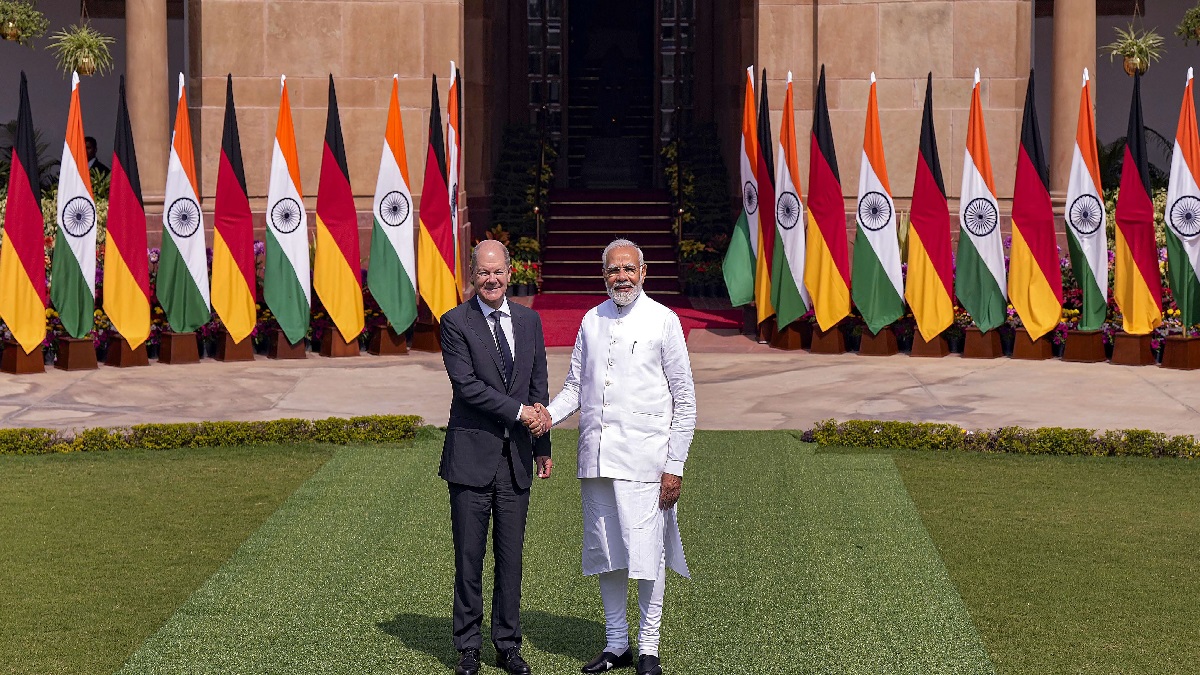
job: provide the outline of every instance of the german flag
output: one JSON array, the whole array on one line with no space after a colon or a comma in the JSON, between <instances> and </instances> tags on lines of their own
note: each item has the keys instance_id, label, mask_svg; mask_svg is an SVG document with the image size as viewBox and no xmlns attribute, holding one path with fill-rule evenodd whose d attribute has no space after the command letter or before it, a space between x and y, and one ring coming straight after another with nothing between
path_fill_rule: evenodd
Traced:
<instances>
[{"instance_id":1,"label":"german flag","mask_svg":"<svg viewBox=\"0 0 1200 675\"><path fill-rule=\"evenodd\" d=\"M314 287L332 321L347 342L355 340L364 329L364 318L357 216L352 194L333 78L329 76L329 83L327 127L320 174L316 207L316 250L314 268Z\"/></svg>"},{"instance_id":2,"label":"german flag","mask_svg":"<svg viewBox=\"0 0 1200 675\"><path fill-rule=\"evenodd\" d=\"M113 160L110 179L109 206L104 254L103 309L119 334L135 349L149 337L151 323L146 220L134 143L126 102L124 80L121 76Z\"/></svg>"},{"instance_id":3,"label":"german flag","mask_svg":"<svg viewBox=\"0 0 1200 675\"><path fill-rule=\"evenodd\" d=\"M912 198L908 239L908 265L905 294L922 337L927 342L933 342L952 322L954 317L953 298L954 281L951 248L949 210L936 142L932 108L932 73L928 75L921 131L918 160Z\"/></svg>"},{"instance_id":4,"label":"german flag","mask_svg":"<svg viewBox=\"0 0 1200 675\"><path fill-rule=\"evenodd\" d=\"M1056 327L1061 321L1063 296L1061 273L1055 229L1055 220L1049 192L1048 169L1039 132L1034 101L1034 74L1031 70L1028 82L1013 196L1013 229L1009 276L1009 300L1022 321L1031 339L1035 340ZM1148 196L1147 207L1151 225L1151 245L1153 245L1153 219Z\"/></svg>"},{"instance_id":5,"label":"german flag","mask_svg":"<svg viewBox=\"0 0 1200 675\"><path fill-rule=\"evenodd\" d=\"M233 94L231 74L227 79L227 91L223 138L216 186L211 290L213 307L234 342L240 343L253 331L256 321L256 272L253 245L253 219L248 199Z\"/></svg>"},{"instance_id":6,"label":"german flag","mask_svg":"<svg viewBox=\"0 0 1200 675\"><path fill-rule=\"evenodd\" d=\"M770 111L767 93L766 68L761 71L757 127L758 138L757 176L758 198L760 206L766 204L768 208L760 208L755 284L755 297L758 324L762 325L775 315L775 309L772 303L771 266L773 261L775 237L775 185L772 151L773 142L770 125Z\"/></svg>"},{"instance_id":7,"label":"german flag","mask_svg":"<svg viewBox=\"0 0 1200 675\"><path fill-rule=\"evenodd\" d=\"M1140 73L1135 75L1119 193L1115 211L1116 228L1113 296L1121 310L1124 332L1136 335L1148 334L1162 323L1162 291L1155 236L1154 209L1151 197L1147 155L1140 92Z\"/></svg>"},{"instance_id":8,"label":"german flag","mask_svg":"<svg viewBox=\"0 0 1200 675\"><path fill-rule=\"evenodd\" d=\"M40 183L36 147L25 72L21 72L17 126L10 167L3 241L0 251L0 317L7 325L20 347L28 354L39 348L46 337L46 309L47 299L44 233L44 221L38 194Z\"/></svg>"},{"instance_id":9,"label":"german flag","mask_svg":"<svg viewBox=\"0 0 1200 675\"><path fill-rule=\"evenodd\" d=\"M805 274L804 283L810 292L819 328L823 331L829 330L850 313L850 272L846 231L846 216L826 98L825 71L822 65L816 96L810 150L810 172Z\"/></svg>"},{"instance_id":10,"label":"german flag","mask_svg":"<svg viewBox=\"0 0 1200 675\"><path fill-rule=\"evenodd\" d=\"M418 291L436 319L458 304L458 291L454 277L455 263L454 236L449 209L449 196L446 179L446 162L436 78L435 74L433 78L428 145L423 185L420 202L417 259Z\"/></svg>"}]
</instances>

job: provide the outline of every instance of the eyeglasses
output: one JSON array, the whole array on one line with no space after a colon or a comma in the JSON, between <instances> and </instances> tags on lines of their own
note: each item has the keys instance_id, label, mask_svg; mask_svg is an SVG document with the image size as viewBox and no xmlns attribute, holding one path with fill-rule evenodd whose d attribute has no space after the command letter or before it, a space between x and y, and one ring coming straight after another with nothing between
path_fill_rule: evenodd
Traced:
<instances>
[{"instance_id":1,"label":"eyeglasses","mask_svg":"<svg viewBox=\"0 0 1200 675\"><path fill-rule=\"evenodd\" d=\"M642 268L629 265L617 266L605 267L603 270L603 274L607 277L615 277L623 271L628 275L632 275L638 272Z\"/></svg>"},{"instance_id":2,"label":"eyeglasses","mask_svg":"<svg viewBox=\"0 0 1200 675\"><path fill-rule=\"evenodd\" d=\"M491 271L480 269L475 271L475 276L482 280L491 277L501 278L509 274L510 270L506 268L506 269Z\"/></svg>"}]
</instances>

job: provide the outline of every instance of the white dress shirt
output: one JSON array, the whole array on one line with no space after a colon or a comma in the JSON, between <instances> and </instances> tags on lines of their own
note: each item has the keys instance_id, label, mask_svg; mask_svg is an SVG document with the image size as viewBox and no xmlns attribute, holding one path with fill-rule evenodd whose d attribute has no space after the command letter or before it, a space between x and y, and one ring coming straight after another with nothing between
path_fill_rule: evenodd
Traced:
<instances>
[{"instance_id":1,"label":"white dress shirt","mask_svg":"<svg viewBox=\"0 0 1200 675\"><path fill-rule=\"evenodd\" d=\"M578 478L609 478L642 482L660 482L663 472L681 476L695 429L696 401L689 359L680 320L671 310L642 293L631 303L621 308L610 299L589 311L583 319L573 350L568 374L562 390L548 407L555 424L580 410Z\"/></svg>"},{"instance_id":2,"label":"white dress shirt","mask_svg":"<svg viewBox=\"0 0 1200 675\"><path fill-rule=\"evenodd\" d=\"M486 304L480 297L476 296L477 303L492 334L493 339L496 343L497 350L499 350L499 343L494 332L495 324L490 314L500 312L500 326L507 340L514 363L514 373L516 360L516 346L511 314L506 296L503 297L500 308L493 308ZM516 419L520 420L524 405L520 405Z\"/></svg>"}]
</instances>

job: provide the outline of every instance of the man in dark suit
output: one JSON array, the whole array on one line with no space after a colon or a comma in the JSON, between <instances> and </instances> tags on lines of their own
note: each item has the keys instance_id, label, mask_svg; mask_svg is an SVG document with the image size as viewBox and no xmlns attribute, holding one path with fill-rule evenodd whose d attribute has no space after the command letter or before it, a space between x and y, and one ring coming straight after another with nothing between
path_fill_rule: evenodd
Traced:
<instances>
[{"instance_id":1,"label":"man in dark suit","mask_svg":"<svg viewBox=\"0 0 1200 675\"><path fill-rule=\"evenodd\" d=\"M441 319L443 360L454 391L439 473L448 482L455 553L453 640L460 654L456 675L476 675L480 669L481 629L483 612L482 575L490 518L494 523L493 538L495 569L491 616L491 638L497 652L497 666L514 675L528 675L531 670L521 656L520 604L523 544L535 458L538 478L549 478L552 467L548 430L534 404L548 404L547 365L542 327L538 313L505 299L512 264L506 247L498 241L485 240L472 250L470 272L476 296L445 313Z\"/></svg>"}]
</instances>

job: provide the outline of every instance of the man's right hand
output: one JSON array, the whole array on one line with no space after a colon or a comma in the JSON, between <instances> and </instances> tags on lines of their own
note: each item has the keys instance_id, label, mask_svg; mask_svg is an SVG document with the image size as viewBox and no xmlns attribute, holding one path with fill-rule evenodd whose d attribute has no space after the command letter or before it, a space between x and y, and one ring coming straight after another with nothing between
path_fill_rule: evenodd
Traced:
<instances>
[{"instance_id":1,"label":"man's right hand","mask_svg":"<svg viewBox=\"0 0 1200 675\"><path fill-rule=\"evenodd\" d=\"M539 403L532 406L526 405L521 409L521 421L529 430L534 437L539 437L549 430L549 425L542 414L545 410Z\"/></svg>"}]
</instances>

